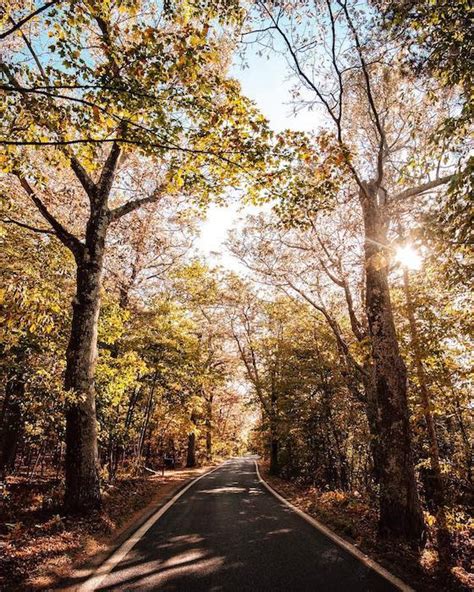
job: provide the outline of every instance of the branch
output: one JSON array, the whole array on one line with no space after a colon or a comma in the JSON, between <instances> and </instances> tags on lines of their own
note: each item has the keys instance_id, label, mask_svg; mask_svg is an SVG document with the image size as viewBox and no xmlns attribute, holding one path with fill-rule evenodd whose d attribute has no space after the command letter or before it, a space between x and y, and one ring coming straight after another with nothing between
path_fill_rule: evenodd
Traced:
<instances>
[{"instance_id":1,"label":"branch","mask_svg":"<svg viewBox=\"0 0 474 592\"><path fill-rule=\"evenodd\" d=\"M85 190L92 204L95 193L95 185L90 177L75 155L70 153L69 151L65 151L70 160L72 169L78 179ZM25 96L28 101L28 97L24 95L27 92L20 84L5 64L0 63L0 67L6 75L15 90ZM42 74L43 79L48 82L47 78L39 61L31 46L28 45L32 54L35 59ZM66 145L70 142L62 141L52 142L56 145Z\"/></svg>"},{"instance_id":2,"label":"branch","mask_svg":"<svg viewBox=\"0 0 474 592\"><path fill-rule=\"evenodd\" d=\"M344 281L339 278L329 270L328 266L325 264L322 258L318 258L321 265L326 274L336 285L340 287L344 287Z\"/></svg>"},{"instance_id":3,"label":"branch","mask_svg":"<svg viewBox=\"0 0 474 592\"><path fill-rule=\"evenodd\" d=\"M292 59L298 75L300 79L306 83L314 92L319 100L323 105L329 116L333 121L336 127L338 142L343 152L345 163L353 176L356 183L362 192L366 194L366 190L356 170L347 155L344 143L342 140L341 111L337 116L329 103L325 98L323 93L309 77L302 68L295 50L292 46L287 35L279 25L265 4L260 0L259 3L264 10L272 22L274 28L282 38ZM342 97L343 88L340 88L340 96Z\"/></svg>"},{"instance_id":4,"label":"branch","mask_svg":"<svg viewBox=\"0 0 474 592\"><path fill-rule=\"evenodd\" d=\"M358 34L348 10L347 6L347 2L338 1L338 3L344 12L348 24L354 38L357 52L359 56L366 87L367 96L370 108L373 114L377 131L379 135L379 148L377 162L377 186L380 186L383 179L383 162L384 150L386 143L386 137L375 102L375 99L373 95L369 73Z\"/></svg>"},{"instance_id":5,"label":"branch","mask_svg":"<svg viewBox=\"0 0 474 592\"><path fill-rule=\"evenodd\" d=\"M342 144L342 130L341 125L343 114L343 98L344 90L342 76L337 60L336 51L336 24L331 5L330 0L326 0L328 11L330 16L332 37L331 52L333 66L337 75L339 88L339 96L338 100L339 108L337 119L338 123L337 127L338 139L339 143Z\"/></svg>"},{"instance_id":6,"label":"branch","mask_svg":"<svg viewBox=\"0 0 474 592\"><path fill-rule=\"evenodd\" d=\"M15 24L15 25L6 31L0 34L0 40L5 38L20 28L30 20L44 11L62 0L51 0L51 1L40 7L35 11L26 16Z\"/></svg>"},{"instance_id":7,"label":"branch","mask_svg":"<svg viewBox=\"0 0 474 592\"><path fill-rule=\"evenodd\" d=\"M150 203L154 203L160 200L163 196L164 186L159 186L151 195L144 198L128 202L116 208L110 212L110 219L112 222L116 221L127 214L138 209L144 205Z\"/></svg>"},{"instance_id":8,"label":"branch","mask_svg":"<svg viewBox=\"0 0 474 592\"><path fill-rule=\"evenodd\" d=\"M112 70L115 77L119 77L120 73L120 68L112 54L113 45L111 37L108 23L99 15L95 15L95 20L97 23L101 32L104 44L108 51L105 52Z\"/></svg>"},{"instance_id":9,"label":"branch","mask_svg":"<svg viewBox=\"0 0 474 592\"><path fill-rule=\"evenodd\" d=\"M343 353L345 357L361 375L365 375L365 370L354 358L350 352L349 348L342 335L339 325L336 320L332 317L324 306L319 305L303 291L293 284L290 280L286 279L288 286L294 290L298 294L307 302L324 316L334 335L339 348Z\"/></svg>"},{"instance_id":10,"label":"branch","mask_svg":"<svg viewBox=\"0 0 474 592\"><path fill-rule=\"evenodd\" d=\"M90 176L74 155L70 155L70 160L71 168L80 182L87 194L92 203L95 198L96 187Z\"/></svg>"},{"instance_id":11,"label":"branch","mask_svg":"<svg viewBox=\"0 0 474 592\"><path fill-rule=\"evenodd\" d=\"M273 23L273 27L279 34L283 40L290 54L295 66L297 72L300 78L314 91L318 98L324 106L330 116L337 125L340 123L332 108L319 89L303 70L300 63L295 50L292 46L288 37L275 19L273 15L261 0L259 3Z\"/></svg>"},{"instance_id":12,"label":"branch","mask_svg":"<svg viewBox=\"0 0 474 592\"><path fill-rule=\"evenodd\" d=\"M39 228L22 222L11 218L3 219L2 222L6 224L14 224L22 228L27 229L36 233L41 233L53 235L56 235L56 232L53 230L45 228Z\"/></svg>"},{"instance_id":13,"label":"branch","mask_svg":"<svg viewBox=\"0 0 474 592\"><path fill-rule=\"evenodd\" d=\"M219 153L208 150L188 148L179 145L159 143L130 138L114 137L95 138L87 137L70 140L48 140L44 141L34 140L8 140L4 138L0 138L0 145L11 146L63 146L88 143L93 144L110 143L119 142L123 144L127 144L180 152L192 154L205 155L218 159L230 165L235 166L245 171L245 167L238 162L224 156L222 154L235 154L242 155L243 151L223 151ZM145 130L143 131L150 131L154 134L153 130Z\"/></svg>"},{"instance_id":14,"label":"branch","mask_svg":"<svg viewBox=\"0 0 474 592\"><path fill-rule=\"evenodd\" d=\"M43 79L47 80L46 74L36 53L33 48L31 43L24 33L20 30L20 34L23 39L35 62L38 68ZM16 24L13 18L9 17L10 22L14 25Z\"/></svg>"},{"instance_id":15,"label":"branch","mask_svg":"<svg viewBox=\"0 0 474 592\"><path fill-rule=\"evenodd\" d=\"M399 193L392 197L391 201L407 199L407 198L416 196L436 188L440 186L449 183L453 179L455 175L451 174L428 182L423 184L416 187L413 187Z\"/></svg>"},{"instance_id":16,"label":"branch","mask_svg":"<svg viewBox=\"0 0 474 592\"><path fill-rule=\"evenodd\" d=\"M259 29L255 29L248 31L243 32L241 33L241 37L243 37L247 35L257 34L260 33L264 33L275 29L275 27L274 26L270 26L268 27Z\"/></svg>"},{"instance_id":17,"label":"branch","mask_svg":"<svg viewBox=\"0 0 474 592\"><path fill-rule=\"evenodd\" d=\"M252 362L252 366L248 359L231 321L232 333L238 348L241 359L244 365L249 379L253 385L257 396L265 413L269 418L272 417L271 409L269 408L262 391L261 383L259 377L254 353L252 348L250 347Z\"/></svg>"},{"instance_id":18,"label":"branch","mask_svg":"<svg viewBox=\"0 0 474 592\"><path fill-rule=\"evenodd\" d=\"M330 279L337 285L342 288L343 288L347 305L352 330L356 338L360 343L365 337L365 335L354 309L352 294L346 278L344 275L341 262L339 261L337 266L342 277L338 277L332 273L321 258L319 260L324 270ZM334 260L328 250L326 246L317 233L316 237L319 243L326 255L333 265L335 264ZM312 223L315 231L314 223Z\"/></svg>"},{"instance_id":19,"label":"branch","mask_svg":"<svg viewBox=\"0 0 474 592\"><path fill-rule=\"evenodd\" d=\"M77 260L82 255L84 247L80 240L66 229L49 211L45 205L37 195L26 179L20 173L15 173L19 180L21 185L38 209L41 214L49 223L57 236L66 247L69 248Z\"/></svg>"},{"instance_id":20,"label":"branch","mask_svg":"<svg viewBox=\"0 0 474 592\"><path fill-rule=\"evenodd\" d=\"M350 290L349 286L346 280L344 280L343 287L347 304L351 327L354 334L357 340L361 342L367 337L363 329L361 324L358 319L354 309L352 294Z\"/></svg>"},{"instance_id":21,"label":"branch","mask_svg":"<svg viewBox=\"0 0 474 592\"><path fill-rule=\"evenodd\" d=\"M102 169L100 177L97 186L99 194L106 197L109 195L113 180L114 174L121 151L120 145L116 142L114 142Z\"/></svg>"}]
</instances>

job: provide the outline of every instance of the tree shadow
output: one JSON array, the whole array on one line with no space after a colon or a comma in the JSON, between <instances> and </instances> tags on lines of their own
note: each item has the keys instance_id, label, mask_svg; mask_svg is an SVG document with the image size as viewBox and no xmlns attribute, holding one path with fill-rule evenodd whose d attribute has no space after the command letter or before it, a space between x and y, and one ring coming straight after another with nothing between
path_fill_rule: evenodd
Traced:
<instances>
[{"instance_id":1,"label":"tree shadow","mask_svg":"<svg viewBox=\"0 0 474 592\"><path fill-rule=\"evenodd\" d=\"M103 591L159 590L186 592L256 592L261 591L282 592L328 591L373 592L386 592L396 590L394 586L324 536L266 491L259 482L255 472L249 471L249 461L236 461L199 481L158 521L111 572L97 589Z\"/></svg>"}]
</instances>

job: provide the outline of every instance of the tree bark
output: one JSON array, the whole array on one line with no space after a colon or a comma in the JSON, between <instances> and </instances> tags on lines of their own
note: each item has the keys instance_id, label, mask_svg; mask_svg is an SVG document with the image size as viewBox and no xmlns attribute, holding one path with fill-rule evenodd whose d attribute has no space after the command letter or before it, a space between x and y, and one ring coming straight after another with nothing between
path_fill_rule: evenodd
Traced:
<instances>
[{"instance_id":1,"label":"tree bark","mask_svg":"<svg viewBox=\"0 0 474 592\"><path fill-rule=\"evenodd\" d=\"M23 400L25 391L25 382L21 366L24 362L24 351L20 350L16 355L17 367L12 369L7 380L2 410L0 428L0 481L3 481L8 473L12 471L14 467L18 443L22 430L22 422L21 401Z\"/></svg>"},{"instance_id":2,"label":"tree bark","mask_svg":"<svg viewBox=\"0 0 474 592\"><path fill-rule=\"evenodd\" d=\"M146 435L150 421L152 411L154 403L154 396L156 385L158 378L158 371L155 371L153 378L153 381L151 386L146 408L145 415L140 434L137 453L139 463L141 464L142 460L144 446L146 438Z\"/></svg>"},{"instance_id":3,"label":"tree bark","mask_svg":"<svg viewBox=\"0 0 474 592\"><path fill-rule=\"evenodd\" d=\"M191 432L188 436L187 452L186 467L188 468L192 468L196 466L196 436L194 432Z\"/></svg>"},{"instance_id":4,"label":"tree bark","mask_svg":"<svg viewBox=\"0 0 474 592\"><path fill-rule=\"evenodd\" d=\"M366 310L371 341L374 370L375 390L379 436L377 444L377 451L379 463L380 505L379 530L382 536L398 537L417 544L422 542L425 530L421 506L418 494L414 468L407 396L407 374L405 365L400 354L393 316L388 280L388 263L385 249L387 229L377 185L368 182L360 193L360 201L363 211L365 234Z\"/></svg>"},{"instance_id":5,"label":"tree bark","mask_svg":"<svg viewBox=\"0 0 474 592\"><path fill-rule=\"evenodd\" d=\"M67 361L65 379L65 389L70 391L73 399L68 405L66 413L66 468L65 507L69 512L87 512L100 507L101 500L99 482L94 376L97 356L97 335L106 229L106 223L98 221L95 227L95 234L88 239L91 244L77 260L77 281L76 294L73 304L73 313L70 340L67 350Z\"/></svg>"},{"instance_id":6,"label":"tree bark","mask_svg":"<svg viewBox=\"0 0 474 592\"><path fill-rule=\"evenodd\" d=\"M270 474L274 475L278 475L280 471L279 460L278 455L279 457L279 440L275 434L273 429L271 429L270 452L270 465L269 470Z\"/></svg>"},{"instance_id":7,"label":"tree bark","mask_svg":"<svg viewBox=\"0 0 474 592\"><path fill-rule=\"evenodd\" d=\"M380 450L380 429L378 415L376 386L374 373L374 369L372 364L367 363L363 366L367 373L363 377L364 390L366 397L365 410L369 429L370 439L369 443L372 461L372 475L377 484L380 478L382 460Z\"/></svg>"},{"instance_id":8,"label":"tree bark","mask_svg":"<svg viewBox=\"0 0 474 592\"><path fill-rule=\"evenodd\" d=\"M208 461L212 460L212 428L213 400L213 396L211 393L206 399L206 419L205 423L206 431L206 456Z\"/></svg>"},{"instance_id":9,"label":"tree bark","mask_svg":"<svg viewBox=\"0 0 474 592\"><path fill-rule=\"evenodd\" d=\"M186 467L191 468L195 467L197 463L196 462L196 435L194 430L188 434L187 452ZM191 420L193 424L196 424L196 416L194 411L191 416Z\"/></svg>"},{"instance_id":10,"label":"tree bark","mask_svg":"<svg viewBox=\"0 0 474 592\"><path fill-rule=\"evenodd\" d=\"M430 461L433 477L434 501L436 509L438 549L441 564L446 566L451 564L453 559L450 533L447 524L445 483L442 475L437 434L432 412L431 396L422 360L421 346L414 311L414 306L409 283L408 271L405 269L403 274L407 314L410 328L411 342L415 365L422 408L427 430Z\"/></svg>"},{"instance_id":11,"label":"tree bark","mask_svg":"<svg viewBox=\"0 0 474 592\"><path fill-rule=\"evenodd\" d=\"M270 406L269 423L270 421L270 463L269 472L273 475L277 475L280 473L279 454L279 450L280 446L278 434L278 396L275 381L275 373L273 372L271 381Z\"/></svg>"}]
</instances>

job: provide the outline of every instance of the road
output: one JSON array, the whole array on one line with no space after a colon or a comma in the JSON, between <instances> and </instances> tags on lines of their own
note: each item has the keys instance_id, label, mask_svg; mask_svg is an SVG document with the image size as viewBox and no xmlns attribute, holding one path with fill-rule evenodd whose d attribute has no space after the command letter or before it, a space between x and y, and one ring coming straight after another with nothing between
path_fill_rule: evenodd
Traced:
<instances>
[{"instance_id":1,"label":"road","mask_svg":"<svg viewBox=\"0 0 474 592\"><path fill-rule=\"evenodd\" d=\"M97 589L105 591L157 590L187 592L363 592L387 592L399 589L328 538L268 492L259 481L253 460L248 457L229 461L194 484L148 531L125 557L106 577Z\"/></svg>"}]
</instances>

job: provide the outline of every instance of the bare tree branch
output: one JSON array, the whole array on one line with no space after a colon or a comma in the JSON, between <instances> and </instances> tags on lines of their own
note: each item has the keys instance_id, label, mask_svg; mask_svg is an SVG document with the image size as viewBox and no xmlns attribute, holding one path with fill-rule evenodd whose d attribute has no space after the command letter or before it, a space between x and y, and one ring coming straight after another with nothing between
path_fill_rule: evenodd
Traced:
<instances>
[{"instance_id":1,"label":"bare tree branch","mask_svg":"<svg viewBox=\"0 0 474 592\"><path fill-rule=\"evenodd\" d=\"M292 289L314 308L324 316L334 335L339 346L345 357L351 364L361 375L365 375L366 373L365 369L356 361L350 352L347 344L342 336L342 333L337 322L329 313L325 307L320 305L313 299L307 295L304 291L300 289L288 279L286 279L288 286Z\"/></svg>"},{"instance_id":2,"label":"bare tree branch","mask_svg":"<svg viewBox=\"0 0 474 592\"><path fill-rule=\"evenodd\" d=\"M5 38L20 28L29 21L36 16L37 16L52 6L61 2L63 0L51 0L33 12L29 14L14 24L11 28L4 32L0 33L0 40ZM5 13L4 9L1 11Z\"/></svg>"},{"instance_id":3,"label":"bare tree branch","mask_svg":"<svg viewBox=\"0 0 474 592\"><path fill-rule=\"evenodd\" d=\"M341 125L343 113L343 96L344 90L342 76L338 63L336 53L336 29L335 18L332 11L330 0L326 0L328 11L330 16L332 37L331 52L333 65L338 79L339 91L338 103L339 107L337 118L337 130L339 143L342 143L342 129Z\"/></svg>"},{"instance_id":4,"label":"bare tree branch","mask_svg":"<svg viewBox=\"0 0 474 592\"><path fill-rule=\"evenodd\" d=\"M41 228L33 226L28 224L11 218L7 218L2 220L3 223L8 224L13 224L31 231L37 233L41 233L45 234L56 235L56 233L54 230L46 228Z\"/></svg>"},{"instance_id":5,"label":"bare tree branch","mask_svg":"<svg viewBox=\"0 0 474 592\"><path fill-rule=\"evenodd\" d=\"M20 32L21 37L23 38L24 42L31 54L40 72L43 79L47 80L47 76L37 55L33 48L32 44L23 32ZM16 24L12 17L9 17L10 22L14 25Z\"/></svg>"},{"instance_id":6,"label":"bare tree branch","mask_svg":"<svg viewBox=\"0 0 474 592\"><path fill-rule=\"evenodd\" d=\"M113 222L119 219L125 215L137 209L146 204L158 202L163 196L164 192L164 187L160 186L150 195L146 197L128 202L116 208L110 212L110 220Z\"/></svg>"},{"instance_id":7,"label":"bare tree branch","mask_svg":"<svg viewBox=\"0 0 474 592\"><path fill-rule=\"evenodd\" d=\"M87 194L91 201L93 200L96 190L95 184L90 176L74 155L70 155L70 160L71 168L80 182Z\"/></svg>"},{"instance_id":8,"label":"bare tree branch","mask_svg":"<svg viewBox=\"0 0 474 592\"><path fill-rule=\"evenodd\" d=\"M35 205L43 217L51 226L57 236L66 247L69 248L76 258L77 259L83 255L84 246L80 240L63 226L47 208L38 196L27 180L19 173L15 173L19 180L21 185Z\"/></svg>"},{"instance_id":9,"label":"bare tree branch","mask_svg":"<svg viewBox=\"0 0 474 592\"><path fill-rule=\"evenodd\" d=\"M362 47L358 33L350 15L346 1L337 0L345 14L347 22L354 38L357 52L360 60L362 71L364 77L369 105L373 114L376 127L379 137L379 147L377 161L377 178L376 183L378 188L383 180L384 168L384 151L386 143L386 138L382 123L375 103L375 99L372 90L371 82L367 64L365 60Z\"/></svg>"},{"instance_id":10,"label":"bare tree branch","mask_svg":"<svg viewBox=\"0 0 474 592\"><path fill-rule=\"evenodd\" d=\"M350 171L356 183L362 192L366 195L366 189L356 170L348 157L346 153L346 148L342 139L342 130L340 116L336 114L324 95L318 87L309 77L302 68L295 50L292 45L287 35L280 26L278 22L274 17L271 12L263 2L259 0L259 3L273 23L274 28L279 34L283 40L293 61L297 73L301 80L303 80L316 95L318 99L324 106L328 114L333 121L336 127L338 142L342 150L344 157L345 164ZM342 77L338 80L342 81Z\"/></svg>"},{"instance_id":11,"label":"bare tree branch","mask_svg":"<svg viewBox=\"0 0 474 592\"><path fill-rule=\"evenodd\" d=\"M398 201L413 197L418 195L432 190L440 186L449 183L453 179L455 175L451 174L428 182L415 187L410 188L397 194L392 197L390 201Z\"/></svg>"}]
</instances>

